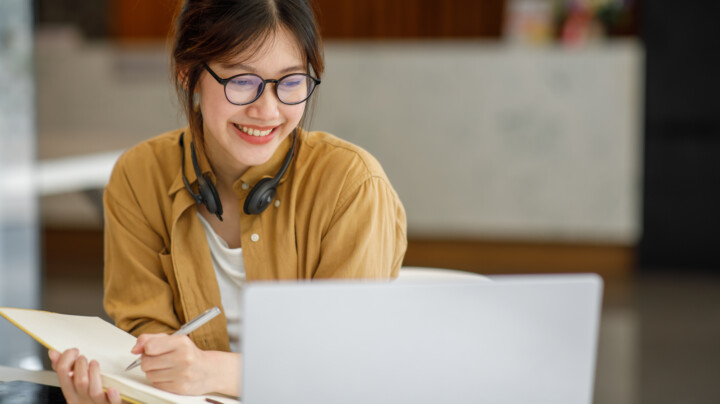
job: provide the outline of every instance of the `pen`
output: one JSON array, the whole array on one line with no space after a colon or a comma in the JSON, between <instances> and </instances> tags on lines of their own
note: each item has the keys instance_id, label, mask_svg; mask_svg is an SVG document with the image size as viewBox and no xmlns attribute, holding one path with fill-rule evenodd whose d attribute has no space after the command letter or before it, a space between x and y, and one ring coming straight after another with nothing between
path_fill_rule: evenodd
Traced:
<instances>
[{"instance_id":1,"label":"pen","mask_svg":"<svg viewBox=\"0 0 720 404\"><path fill-rule=\"evenodd\" d=\"M220 309L218 307L214 307L207 310L201 314L185 324L179 329L171 335L186 335L190 333L206 323L216 316L220 313ZM136 367L141 364L141 358L138 358L125 369L126 372Z\"/></svg>"}]
</instances>

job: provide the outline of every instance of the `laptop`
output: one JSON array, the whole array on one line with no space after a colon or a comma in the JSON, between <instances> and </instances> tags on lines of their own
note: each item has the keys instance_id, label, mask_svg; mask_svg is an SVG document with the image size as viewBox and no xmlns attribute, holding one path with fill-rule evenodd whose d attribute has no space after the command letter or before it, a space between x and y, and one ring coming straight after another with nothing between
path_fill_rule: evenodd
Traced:
<instances>
[{"instance_id":1,"label":"laptop","mask_svg":"<svg viewBox=\"0 0 720 404\"><path fill-rule=\"evenodd\" d=\"M448 282L388 283L331 281L304 283L254 283L246 289L243 348L243 404L280 403L394 403L592 403L597 342L602 292L602 278L592 274L572 275L496 276L489 282Z\"/></svg>"}]
</instances>

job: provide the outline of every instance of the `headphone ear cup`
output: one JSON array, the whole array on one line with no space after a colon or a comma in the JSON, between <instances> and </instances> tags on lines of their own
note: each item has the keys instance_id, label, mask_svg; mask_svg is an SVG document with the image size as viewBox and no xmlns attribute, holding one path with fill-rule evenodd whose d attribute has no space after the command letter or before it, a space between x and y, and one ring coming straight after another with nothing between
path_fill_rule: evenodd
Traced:
<instances>
[{"instance_id":1,"label":"headphone ear cup","mask_svg":"<svg viewBox=\"0 0 720 404\"><path fill-rule=\"evenodd\" d=\"M246 198L244 205L244 212L247 214L260 214L271 204L276 194L276 188L277 182L272 178L264 178L255 185Z\"/></svg>"},{"instance_id":2,"label":"headphone ear cup","mask_svg":"<svg viewBox=\"0 0 720 404\"><path fill-rule=\"evenodd\" d=\"M198 190L209 213L214 214L219 216L222 215L222 204L221 206L219 195L211 179L207 175L203 175L204 181L198 183Z\"/></svg>"}]
</instances>

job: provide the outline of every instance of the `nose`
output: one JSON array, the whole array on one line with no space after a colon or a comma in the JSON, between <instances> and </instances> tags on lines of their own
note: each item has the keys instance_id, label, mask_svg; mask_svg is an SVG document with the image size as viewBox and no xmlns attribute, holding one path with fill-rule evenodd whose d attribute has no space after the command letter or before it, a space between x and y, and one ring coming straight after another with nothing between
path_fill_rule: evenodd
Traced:
<instances>
[{"instance_id":1,"label":"nose","mask_svg":"<svg viewBox=\"0 0 720 404\"><path fill-rule=\"evenodd\" d=\"M265 87L263 92L259 98L252 103L248 105L247 116L260 120L268 121L276 119L279 115L279 107L281 103L278 99L275 93L274 84L268 83Z\"/></svg>"}]
</instances>

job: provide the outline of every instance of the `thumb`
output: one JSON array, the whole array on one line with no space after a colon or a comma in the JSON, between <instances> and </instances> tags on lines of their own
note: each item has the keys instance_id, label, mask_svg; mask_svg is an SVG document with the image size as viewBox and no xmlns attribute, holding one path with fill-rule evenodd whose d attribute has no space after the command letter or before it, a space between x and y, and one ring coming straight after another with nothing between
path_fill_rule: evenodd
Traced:
<instances>
[{"instance_id":1,"label":"thumb","mask_svg":"<svg viewBox=\"0 0 720 404\"><path fill-rule=\"evenodd\" d=\"M142 336L137 339L135 344L131 349L131 353L136 354L142 354L144 350L145 340L146 339L142 338L144 336Z\"/></svg>"},{"instance_id":2,"label":"thumb","mask_svg":"<svg viewBox=\"0 0 720 404\"><path fill-rule=\"evenodd\" d=\"M50 359L53 364L56 362L60 355L61 354L57 351L53 349L49 349L51 350L48 350L48 355Z\"/></svg>"},{"instance_id":3,"label":"thumb","mask_svg":"<svg viewBox=\"0 0 720 404\"><path fill-rule=\"evenodd\" d=\"M141 334L137 339L135 345L131 349L131 353L136 354L140 354L144 353L146 344L152 339L157 337L158 335L163 336L165 334Z\"/></svg>"}]
</instances>

